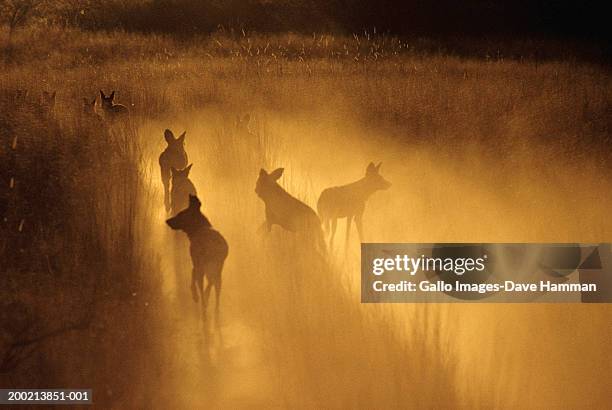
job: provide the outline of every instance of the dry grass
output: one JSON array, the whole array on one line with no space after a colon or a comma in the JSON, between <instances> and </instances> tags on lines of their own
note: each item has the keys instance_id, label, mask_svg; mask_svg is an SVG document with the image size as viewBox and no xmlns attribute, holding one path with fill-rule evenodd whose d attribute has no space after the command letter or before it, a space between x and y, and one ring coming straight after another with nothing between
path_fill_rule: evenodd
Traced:
<instances>
[{"instance_id":1,"label":"dry grass","mask_svg":"<svg viewBox=\"0 0 612 410\"><path fill-rule=\"evenodd\" d=\"M194 165L193 177L208 215L230 241L224 308L250 323L260 338L275 397L265 404L308 407L391 407L397 403L415 407L502 407L537 406L569 407L587 404L597 408L610 369L595 363L606 353L604 324L610 309L597 307L422 306L385 307L359 305L355 291L357 253L354 248L334 256L332 268L303 253L292 237L277 230L265 240L254 233L264 214L253 189L258 168L286 167L282 185L312 206L322 188L359 178L370 159L384 160L383 172L395 185L389 193L371 200L366 217L367 239L374 241L609 241L612 227L606 218L610 204L609 184L603 177L609 170L611 77L606 67L572 62L541 62L495 59L467 59L435 53L418 53L406 42L384 37L276 36L213 37L187 43L160 36L49 30L22 33L15 46L13 64L4 67L0 90L57 90L62 138L33 140L33 147L49 146L26 161L45 159L50 171L66 181L66 190L50 193L51 197L72 198L85 204L70 203L50 221L76 220L74 229L94 235L79 242L91 246L111 284L123 284L109 294L138 319L138 312L126 298L158 283L142 276L153 241L161 257L168 257L168 243L150 239L162 235L156 157L163 147L162 129L187 130L187 150ZM131 109L133 126L106 156L95 150L68 155L82 146L82 135L70 128L83 96L93 97L99 88L118 90L118 99ZM153 383L188 385L180 368L169 382L137 361L128 363L133 375L145 378L132 396L105 396L109 403L134 404ZM169 363L189 345L166 342L170 328L149 330L161 340L157 346L132 345L142 351L165 354L152 367ZM251 136L237 134L232 126L235 115L252 113ZM158 324L168 313L154 309L142 324ZM590 387L581 392L572 387L569 375L576 374ZM109 326L111 335L126 335L122 326ZM42 175L31 175L31 183L44 187ZM550 326L546 335L537 332L540 325ZM75 175L86 179L79 183L67 177ZM118 315L110 305L106 318ZM506 316L513 326L499 324ZM182 403L202 405L195 398ZM568 356L571 364L558 364ZM565 379L553 380L555 372Z\"/></svg>"},{"instance_id":2,"label":"dry grass","mask_svg":"<svg viewBox=\"0 0 612 410\"><path fill-rule=\"evenodd\" d=\"M0 335L0 383L6 387L48 387L54 385L92 385L99 391L113 392L111 399L127 402L134 396L128 387L136 376L135 371L145 358L143 349L152 339L151 319L155 314L145 306L158 298L160 276L155 274L156 264L152 250L142 239L148 235L149 199L142 180L141 158L132 126L110 133L83 120L76 107L57 105L54 115L43 115L36 92L25 97L14 89L3 89L0 93L0 131L2 166L0 174L2 182L2 218L0 225L0 291L2 331ZM139 333L140 339L129 338L130 333Z\"/></svg>"}]
</instances>

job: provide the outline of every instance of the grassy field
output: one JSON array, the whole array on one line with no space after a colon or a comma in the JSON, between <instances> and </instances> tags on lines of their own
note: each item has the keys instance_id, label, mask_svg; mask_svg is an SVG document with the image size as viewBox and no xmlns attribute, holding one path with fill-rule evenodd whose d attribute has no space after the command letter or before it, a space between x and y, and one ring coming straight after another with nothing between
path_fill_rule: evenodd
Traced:
<instances>
[{"instance_id":1,"label":"grassy field","mask_svg":"<svg viewBox=\"0 0 612 410\"><path fill-rule=\"evenodd\" d=\"M610 354L609 306L536 305L368 306L359 305L356 232L347 248L339 244L329 265L305 253L292 236L276 230L267 238L255 234L263 219L263 205L253 192L258 169L286 167L281 185L313 207L321 189L361 178L368 161L381 161L393 188L370 199L365 220L367 241L407 242L498 241L600 242L610 240L610 102L612 82L609 67L572 60L503 59L490 54L465 59L388 37L217 35L184 41L161 36L48 29L19 32L2 69L2 183L8 187L2 227L2 300L8 307L1 321L19 325L3 334L1 355L21 340L46 336L27 350L19 347L19 365L0 370L2 385L89 385L99 392L100 402L112 407L189 405L315 407L391 407L398 402L410 407L602 407L611 370L603 358ZM165 229L157 163L165 128L187 132L186 148L195 167L192 174L206 214L230 242L220 331L200 331L187 295L188 261L180 242ZM118 100L130 109L129 125L115 129L80 122L82 98L93 98L99 90L117 90ZM55 117L49 120L20 107L19 90L30 90L29 105L44 91L57 90ZM250 114L249 130L235 128L235 118ZM76 351L68 361L62 351Z\"/></svg>"}]
</instances>

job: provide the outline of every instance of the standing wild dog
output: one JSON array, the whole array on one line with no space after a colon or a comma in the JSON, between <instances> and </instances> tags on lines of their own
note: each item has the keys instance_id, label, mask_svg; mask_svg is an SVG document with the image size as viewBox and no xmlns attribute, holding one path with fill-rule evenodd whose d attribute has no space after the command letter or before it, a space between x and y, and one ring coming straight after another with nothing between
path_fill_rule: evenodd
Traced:
<instances>
[{"instance_id":1,"label":"standing wild dog","mask_svg":"<svg viewBox=\"0 0 612 410\"><path fill-rule=\"evenodd\" d=\"M96 110L96 97L94 97L92 101L87 98L83 98L82 113L81 111L82 119L89 125L98 126L102 125L102 118Z\"/></svg>"},{"instance_id":2,"label":"standing wild dog","mask_svg":"<svg viewBox=\"0 0 612 410\"><path fill-rule=\"evenodd\" d=\"M172 175L171 168L182 169L186 167L188 163L188 158L184 146L186 131L177 138L175 138L172 130L166 129L164 133L164 137L167 143L167 146L164 151L160 154L159 161L162 182L164 187L164 203L166 211L170 212L171 208L170 195L170 180Z\"/></svg>"},{"instance_id":3,"label":"standing wild dog","mask_svg":"<svg viewBox=\"0 0 612 410\"><path fill-rule=\"evenodd\" d=\"M102 90L100 90L101 104L103 111L105 119L111 121L117 120L127 116L128 112L127 107L121 104L114 104L115 91L112 91L110 95L106 96Z\"/></svg>"},{"instance_id":4,"label":"standing wild dog","mask_svg":"<svg viewBox=\"0 0 612 410\"><path fill-rule=\"evenodd\" d=\"M245 114L242 118L238 115L236 116L235 123L235 129L238 135L246 134L250 134L249 124L251 119L250 114Z\"/></svg>"},{"instance_id":5,"label":"standing wild dog","mask_svg":"<svg viewBox=\"0 0 612 410\"><path fill-rule=\"evenodd\" d=\"M95 109L96 101L95 96L93 100L89 100L89 99L84 97L83 99L82 114L85 115L98 115Z\"/></svg>"},{"instance_id":6,"label":"standing wild dog","mask_svg":"<svg viewBox=\"0 0 612 410\"><path fill-rule=\"evenodd\" d=\"M268 174L264 169L261 169L256 184L255 192L262 199L265 204L265 210L266 220L262 226L267 232L271 231L272 225L276 224L291 232L307 235L322 252L325 249L323 239L323 235L319 218L312 208L291 195L280 186L277 181L283 174L284 168L279 168Z\"/></svg>"},{"instance_id":7,"label":"standing wild dog","mask_svg":"<svg viewBox=\"0 0 612 410\"><path fill-rule=\"evenodd\" d=\"M354 219L358 232L360 241L363 241L363 234L362 219L367 199L376 191L387 189L392 185L379 174L381 163L375 166L372 162L367 166L365 175L362 179L349 184L325 189L321 194L317 204L317 211L327 232L331 224L330 248L332 244L337 225L337 219L343 217L347 217L346 240L348 242L352 220Z\"/></svg>"},{"instance_id":8,"label":"standing wild dog","mask_svg":"<svg viewBox=\"0 0 612 410\"><path fill-rule=\"evenodd\" d=\"M239 146L244 149L247 157L257 158L255 156L262 151L262 143L259 135L256 131L254 132L251 126L251 115L248 113L242 116L237 115L234 122L234 137L238 139L240 142Z\"/></svg>"},{"instance_id":9,"label":"standing wild dog","mask_svg":"<svg viewBox=\"0 0 612 410\"><path fill-rule=\"evenodd\" d=\"M216 312L219 308L222 279L222 271L224 262L228 255L228 244L221 234L212 228L210 221L200 212L201 204L197 196L189 195L189 206L165 222L174 230L183 230L187 235L190 242L190 252L193 265L191 287L192 294L194 301L198 302L198 295L202 297L202 310L205 317L211 287L215 287L215 294ZM206 276L207 284L203 290L203 280Z\"/></svg>"},{"instance_id":10,"label":"standing wild dog","mask_svg":"<svg viewBox=\"0 0 612 410\"><path fill-rule=\"evenodd\" d=\"M79 131L82 136L85 137L83 142L88 141L94 149L99 150L99 155L105 155L111 152L113 147L107 144L109 133L108 135L109 129L103 118L100 116L96 110L96 99L94 96L93 100L86 98L82 98L82 109L78 121Z\"/></svg>"},{"instance_id":11,"label":"standing wild dog","mask_svg":"<svg viewBox=\"0 0 612 410\"><path fill-rule=\"evenodd\" d=\"M173 215L184 209L188 206L188 199L191 195L196 196L197 194L195 186L189 178L189 174L193 164L189 164L186 168L179 170L171 166L171 179L172 183L171 194L171 212Z\"/></svg>"}]
</instances>

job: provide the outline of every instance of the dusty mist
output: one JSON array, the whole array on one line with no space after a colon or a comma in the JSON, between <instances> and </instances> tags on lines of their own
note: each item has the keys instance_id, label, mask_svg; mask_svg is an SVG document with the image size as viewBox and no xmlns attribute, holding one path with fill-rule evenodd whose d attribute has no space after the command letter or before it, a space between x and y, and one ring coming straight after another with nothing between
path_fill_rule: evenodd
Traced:
<instances>
[{"instance_id":1,"label":"dusty mist","mask_svg":"<svg viewBox=\"0 0 612 410\"><path fill-rule=\"evenodd\" d=\"M344 227L341 223L329 269L299 257L301 245L277 228L268 238L255 233L263 218L263 205L252 191L260 164L267 169L286 167L281 185L313 207L321 189L361 178L369 160L383 161L383 174L394 183L391 190L376 194L369 202L365 219L366 242L456 242L482 240L494 242L545 241L604 241L611 228L604 223L610 196L609 181L594 177L602 171L594 164L553 165L565 155L554 151L558 148L520 141L504 149L504 159L498 159L474 145L452 148L411 144L387 137L346 110L341 121L325 110L283 115L255 108L249 134L235 132L232 118L213 106L169 121L171 129L189 130L186 146L194 166L192 177L202 198L204 211L234 246L225 273L224 309L221 332L226 328L238 349L262 350L259 362L256 353L240 358L262 369L245 375L239 363L237 371L244 390L234 395L261 398L266 405L277 386L274 374L283 374L280 404L355 406L366 403L394 403L509 407L526 406L569 407L600 404L605 398L605 378L611 368L600 360L610 350L602 343L610 334L607 306L559 305L489 305L383 306L359 305L359 249L354 226L348 248L344 245ZM140 134L154 138L162 148L160 131L167 122L150 122ZM187 296L188 267L184 267L182 286ZM389 326L381 335L378 326ZM193 350L193 340L185 345Z\"/></svg>"},{"instance_id":2,"label":"dusty mist","mask_svg":"<svg viewBox=\"0 0 612 410\"><path fill-rule=\"evenodd\" d=\"M611 202L609 144L610 77L605 68L559 62L536 65L528 62L463 60L450 57L402 55L381 60L306 58L301 61L246 53L245 44L238 44L236 57L205 55L208 45L170 52L174 45L163 39L127 38L123 46L124 59L105 56L114 41L97 35L90 39L92 59L101 61L88 68L49 56L39 88L60 88L59 106L69 106L95 91L88 84L119 89L119 102L130 104L139 144L141 176L149 203L148 212L138 213L139 225L147 226L152 234L139 236L142 246L159 261L160 295L147 306L155 341L145 347L150 359L133 371L134 392L107 401L121 408L146 403L155 407L238 407L242 406L321 407L456 407L549 408L604 407L609 368L610 306L560 305L360 305L358 290L359 247L354 229L347 248L344 244L344 227L341 221L329 265L306 253L294 237L276 228L266 237L256 232L264 217L263 204L253 192L259 168L286 168L280 185L313 207L322 189L361 178L369 161L383 161L381 172L394 186L370 198L364 219L365 239L372 242L609 242L612 228L608 215ZM203 211L228 240L231 252L224 273L221 316L202 325L188 291L190 271L186 240L165 227L157 157L164 147L163 130L187 131L186 146ZM3 80L3 87L19 87L35 77L40 67L11 68ZM251 114L249 131L235 129L236 115ZM87 54L74 44L73 55ZM285 38L271 40L285 45Z\"/></svg>"}]
</instances>

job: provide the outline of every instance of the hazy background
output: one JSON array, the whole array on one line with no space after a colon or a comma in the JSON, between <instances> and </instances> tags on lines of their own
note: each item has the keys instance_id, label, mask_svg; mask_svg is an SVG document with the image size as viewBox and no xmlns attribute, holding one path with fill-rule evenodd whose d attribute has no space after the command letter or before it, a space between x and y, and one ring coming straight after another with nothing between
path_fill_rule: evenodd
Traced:
<instances>
[{"instance_id":1,"label":"hazy background","mask_svg":"<svg viewBox=\"0 0 612 410\"><path fill-rule=\"evenodd\" d=\"M1 90L0 233L1 300L0 383L4 387L93 387L95 402L106 408L245 407L608 408L610 313L609 305L360 305L358 292L359 258L356 231L345 250L341 220L336 248L328 264L306 253L293 236L277 228L266 237L255 233L264 218L263 204L253 192L259 168L286 168L280 185L313 207L322 189L361 178L369 161L383 161L381 171L394 187L370 198L364 218L367 242L610 242L610 111L611 79L598 6L541 2L478 2L434 8L422 3L355 2L350 4L305 2L73 2L5 2ZM186 240L165 227L158 163L165 128L187 133L186 145L204 212L228 240L231 252L225 269L221 319L201 324L188 293L190 266ZM82 99L95 97L100 89L117 91L117 101L130 108L129 120L114 126L82 115ZM40 102L41 91L58 91L54 115L45 115ZM247 130L235 127L236 116L251 116Z\"/></svg>"}]
</instances>

